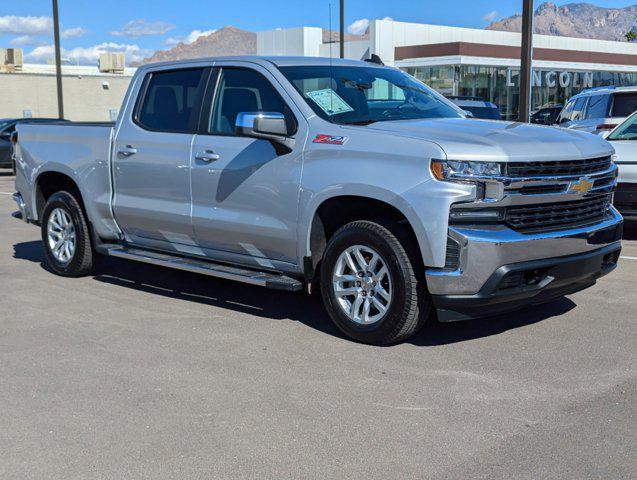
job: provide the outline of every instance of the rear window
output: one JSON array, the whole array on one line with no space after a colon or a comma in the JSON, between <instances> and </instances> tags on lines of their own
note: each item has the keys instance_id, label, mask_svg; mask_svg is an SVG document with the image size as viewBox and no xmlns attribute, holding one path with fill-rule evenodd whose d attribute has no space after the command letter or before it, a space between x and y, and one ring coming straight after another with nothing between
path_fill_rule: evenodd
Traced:
<instances>
[{"instance_id":1,"label":"rear window","mask_svg":"<svg viewBox=\"0 0 637 480\"><path fill-rule=\"evenodd\" d=\"M149 130L182 133L191 133L196 131L197 127L199 110L204 87L204 69L185 69L181 70L151 73L148 79L144 97L138 114L137 121L141 126Z\"/></svg>"},{"instance_id":2,"label":"rear window","mask_svg":"<svg viewBox=\"0 0 637 480\"><path fill-rule=\"evenodd\" d=\"M610 95L594 95L590 97L586 117L590 119L601 118L607 118L609 111L610 98L611 99Z\"/></svg>"},{"instance_id":3,"label":"rear window","mask_svg":"<svg viewBox=\"0 0 637 480\"><path fill-rule=\"evenodd\" d=\"M637 92L633 92L629 93L615 93L614 98L611 117L625 117L630 116L633 112L637 111Z\"/></svg>"}]
</instances>

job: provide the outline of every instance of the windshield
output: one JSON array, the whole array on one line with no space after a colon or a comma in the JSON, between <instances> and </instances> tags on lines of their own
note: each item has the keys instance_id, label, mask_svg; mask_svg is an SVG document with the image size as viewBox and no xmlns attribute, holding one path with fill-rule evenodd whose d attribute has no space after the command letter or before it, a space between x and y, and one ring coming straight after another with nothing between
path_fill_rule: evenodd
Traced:
<instances>
[{"instance_id":1,"label":"windshield","mask_svg":"<svg viewBox=\"0 0 637 480\"><path fill-rule=\"evenodd\" d=\"M13 122L11 121L0 121L0 132L5 130L6 127L10 126Z\"/></svg>"},{"instance_id":2,"label":"windshield","mask_svg":"<svg viewBox=\"0 0 637 480\"><path fill-rule=\"evenodd\" d=\"M630 117L621 125L610 134L607 138L607 140L637 140L637 114L635 114Z\"/></svg>"},{"instance_id":3,"label":"windshield","mask_svg":"<svg viewBox=\"0 0 637 480\"><path fill-rule=\"evenodd\" d=\"M462 114L452 106L439 94L404 72L390 68L337 66L307 66L279 67L283 74L292 84L318 116L333 123L342 124L368 124L378 121L441 118L462 118Z\"/></svg>"}]
</instances>

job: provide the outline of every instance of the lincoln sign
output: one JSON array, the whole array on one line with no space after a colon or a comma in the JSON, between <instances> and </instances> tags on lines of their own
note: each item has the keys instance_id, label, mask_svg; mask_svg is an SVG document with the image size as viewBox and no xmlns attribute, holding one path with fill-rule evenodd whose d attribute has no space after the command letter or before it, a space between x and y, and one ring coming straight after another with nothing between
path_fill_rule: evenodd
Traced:
<instances>
[{"instance_id":1,"label":"lincoln sign","mask_svg":"<svg viewBox=\"0 0 637 480\"><path fill-rule=\"evenodd\" d=\"M571 87L584 89L593 87L593 72L544 71L540 70L534 70L532 74L532 87L540 87L545 86L549 88L553 88L557 87L564 88ZM519 76L519 70L507 69L507 87L514 87L518 86Z\"/></svg>"}]
</instances>

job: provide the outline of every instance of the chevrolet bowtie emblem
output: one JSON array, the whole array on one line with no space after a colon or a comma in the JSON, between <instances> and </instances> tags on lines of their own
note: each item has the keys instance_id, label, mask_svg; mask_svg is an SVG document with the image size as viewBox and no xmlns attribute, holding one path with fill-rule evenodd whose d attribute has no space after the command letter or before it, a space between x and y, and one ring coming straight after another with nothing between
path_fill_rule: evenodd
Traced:
<instances>
[{"instance_id":1,"label":"chevrolet bowtie emblem","mask_svg":"<svg viewBox=\"0 0 637 480\"><path fill-rule=\"evenodd\" d=\"M587 193L593 188L594 182L588 180L583 178L576 182L572 182L569 187L569 193L581 193L579 194L584 195Z\"/></svg>"}]
</instances>

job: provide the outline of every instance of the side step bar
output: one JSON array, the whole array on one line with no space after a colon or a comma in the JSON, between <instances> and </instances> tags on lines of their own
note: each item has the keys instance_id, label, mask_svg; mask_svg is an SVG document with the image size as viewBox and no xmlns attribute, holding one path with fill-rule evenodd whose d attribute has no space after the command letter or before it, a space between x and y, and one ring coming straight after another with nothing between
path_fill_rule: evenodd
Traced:
<instances>
[{"instance_id":1,"label":"side step bar","mask_svg":"<svg viewBox=\"0 0 637 480\"><path fill-rule=\"evenodd\" d=\"M278 290L291 291L299 291L303 289L302 282L289 276L273 273L254 270L217 263L177 256L169 254L110 244L102 244L96 247L100 253L111 256L181 270L192 272L214 277L236 281Z\"/></svg>"}]
</instances>

